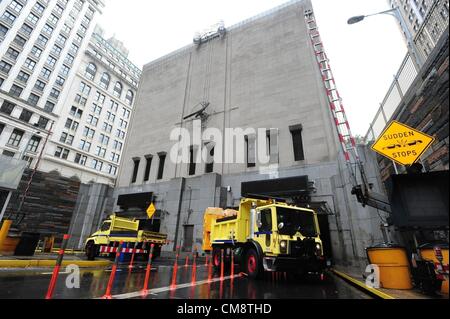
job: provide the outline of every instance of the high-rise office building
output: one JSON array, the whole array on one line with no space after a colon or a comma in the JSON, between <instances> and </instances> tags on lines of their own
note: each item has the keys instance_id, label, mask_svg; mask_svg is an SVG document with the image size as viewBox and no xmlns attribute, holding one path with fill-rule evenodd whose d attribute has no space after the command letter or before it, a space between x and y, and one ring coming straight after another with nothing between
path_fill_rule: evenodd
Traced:
<instances>
[{"instance_id":1,"label":"high-rise office building","mask_svg":"<svg viewBox=\"0 0 450 319\"><path fill-rule=\"evenodd\" d=\"M0 152L5 155L27 160L32 168L43 153L39 169L45 172L56 171L67 177L76 177L85 183L92 181L108 184L114 184L126 132L140 72L127 58L128 53L121 42L114 38L106 40L102 30L96 27L95 21L104 6L103 0L38 0L34 1L10 0L0 2Z\"/></svg>"},{"instance_id":2,"label":"high-rise office building","mask_svg":"<svg viewBox=\"0 0 450 319\"><path fill-rule=\"evenodd\" d=\"M425 61L433 49L448 26L449 16L449 0L388 0L391 7L393 8L398 7L399 11L405 24L402 29L405 34L409 33L412 37L412 40L415 44L423 61Z\"/></svg>"}]
</instances>

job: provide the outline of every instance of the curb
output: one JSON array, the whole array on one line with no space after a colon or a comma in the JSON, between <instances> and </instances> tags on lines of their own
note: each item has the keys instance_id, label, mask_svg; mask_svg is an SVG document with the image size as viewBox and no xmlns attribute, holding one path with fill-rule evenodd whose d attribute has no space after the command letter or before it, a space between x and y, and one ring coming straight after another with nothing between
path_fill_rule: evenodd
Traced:
<instances>
[{"instance_id":1,"label":"curb","mask_svg":"<svg viewBox=\"0 0 450 319\"><path fill-rule=\"evenodd\" d=\"M331 271L339 277L346 281L358 289L363 291L368 294L376 298L381 299L396 299L396 298L392 296L378 290L377 289L368 287L367 285L358 280L357 280L350 276L346 274L333 269Z\"/></svg>"},{"instance_id":2,"label":"curb","mask_svg":"<svg viewBox=\"0 0 450 319\"><path fill-rule=\"evenodd\" d=\"M50 268L56 266L56 260L0 260L0 269L5 268ZM81 268L86 268L107 267L113 264L109 261L93 261L71 260L67 260L62 262L62 266L75 265Z\"/></svg>"}]
</instances>

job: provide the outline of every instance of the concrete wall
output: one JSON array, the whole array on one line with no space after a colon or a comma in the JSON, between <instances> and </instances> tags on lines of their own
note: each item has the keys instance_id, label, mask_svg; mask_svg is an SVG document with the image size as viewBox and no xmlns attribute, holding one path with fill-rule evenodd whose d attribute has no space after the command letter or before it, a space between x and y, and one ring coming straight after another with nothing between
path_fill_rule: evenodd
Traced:
<instances>
[{"instance_id":1,"label":"concrete wall","mask_svg":"<svg viewBox=\"0 0 450 319\"><path fill-rule=\"evenodd\" d=\"M70 225L69 233L71 236L67 247L78 249L84 248L85 240L93 233L97 231L102 222L108 215L108 213L113 213L113 190L110 186L103 184L81 184L76 204Z\"/></svg>"},{"instance_id":2,"label":"concrete wall","mask_svg":"<svg viewBox=\"0 0 450 319\"><path fill-rule=\"evenodd\" d=\"M203 215L206 208L212 206L235 206L239 203L242 182L308 175L309 179L316 182L317 191L312 198L313 203L326 202L332 213L329 217L334 258L337 263L365 268L365 247L382 241L379 228L380 220L376 211L362 208L351 194L351 185L348 171L344 164L333 120L317 64L307 33L303 10L311 8L310 1L299 1L272 13L230 28L225 36L211 41L197 48L193 45L145 66L124 154L114 199L123 194L153 192L156 197L156 205L161 223L161 232L167 233L171 244L164 247L165 252L171 251L178 245L184 245L183 225L194 225L194 245L201 247ZM226 128L274 128L278 130L278 151L270 167L257 164L253 169L244 164L214 164L214 174L204 174L203 164L197 167L196 175L189 177L187 164L176 165L167 158L164 178L157 181L158 153L169 152L174 143L169 140L171 130L177 127L193 128L191 120L183 121L183 117L197 110L196 105L203 101L211 102L207 111L210 116L204 123L204 129L214 127L222 131ZM295 161L290 126L303 125L304 161ZM144 182L145 159L150 154L153 158L149 182ZM133 161L136 157L141 160L137 180L132 184ZM372 164L369 175L376 182L376 172ZM145 217L145 211L132 213L137 217Z\"/></svg>"}]
</instances>

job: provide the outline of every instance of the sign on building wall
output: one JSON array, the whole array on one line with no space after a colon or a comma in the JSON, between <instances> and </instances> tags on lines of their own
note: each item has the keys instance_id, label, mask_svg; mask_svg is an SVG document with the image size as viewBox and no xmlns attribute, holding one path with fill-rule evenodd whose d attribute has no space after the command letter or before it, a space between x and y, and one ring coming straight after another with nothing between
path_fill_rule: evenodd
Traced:
<instances>
[{"instance_id":1,"label":"sign on building wall","mask_svg":"<svg viewBox=\"0 0 450 319\"><path fill-rule=\"evenodd\" d=\"M402 165L413 165L431 145L435 140L434 138L397 121L393 121L380 136L376 143L371 147L374 151Z\"/></svg>"}]
</instances>

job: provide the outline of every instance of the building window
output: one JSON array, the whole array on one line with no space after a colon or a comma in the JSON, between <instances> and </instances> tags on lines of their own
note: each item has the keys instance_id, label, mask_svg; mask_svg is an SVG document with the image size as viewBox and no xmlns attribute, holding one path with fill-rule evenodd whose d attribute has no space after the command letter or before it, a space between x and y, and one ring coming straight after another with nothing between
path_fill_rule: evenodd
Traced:
<instances>
[{"instance_id":1,"label":"building window","mask_svg":"<svg viewBox=\"0 0 450 319\"><path fill-rule=\"evenodd\" d=\"M65 83L65 79L60 76L59 75L55 81L55 85L62 87L63 87L64 83Z\"/></svg>"},{"instance_id":2,"label":"building window","mask_svg":"<svg viewBox=\"0 0 450 319\"><path fill-rule=\"evenodd\" d=\"M15 154L14 152L9 152L11 151L4 150L3 153L3 155L9 157L14 158Z\"/></svg>"},{"instance_id":3,"label":"building window","mask_svg":"<svg viewBox=\"0 0 450 319\"><path fill-rule=\"evenodd\" d=\"M49 119L46 118L41 116L38 121L38 127L42 129L46 129L47 125L48 125Z\"/></svg>"},{"instance_id":4,"label":"building window","mask_svg":"<svg viewBox=\"0 0 450 319\"><path fill-rule=\"evenodd\" d=\"M32 71L34 70L36 63L36 62L28 58L25 62L24 67Z\"/></svg>"},{"instance_id":5,"label":"building window","mask_svg":"<svg viewBox=\"0 0 450 319\"><path fill-rule=\"evenodd\" d=\"M116 82L116 84L114 88L113 95L119 98L120 98L122 93L122 84L120 82Z\"/></svg>"},{"instance_id":6,"label":"building window","mask_svg":"<svg viewBox=\"0 0 450 319\"><path fill-rule=\"evenodd\" d=\"M29 36L30 36L33 30L33 28L26 24L23 24L20 30L23 33Z\"/></svg>"},{"instance_id":7,"label":"building window","mask_svg":"<svg viewBox=\"0 0 450 319\"><path fill-rule=\"evenodd\" d=\"M188 172L189 176L192 176L196 174L196 170L195 153L196 153L194 147L191 146L190 151L190 156Z\"/></svg>"},{"instance_id":8,"label":"building window","mask_svg":"<svg viewBox=\"0 0 450 319\"><path fill-rule=\"evenodd\" d=\"M49 69L45 68L43 68L40 74L40 76L44 78L45 79L49 79L50 75L51 75L51 71Z\"/></svg>"},{"instance_id":9,"label":"building window","mask_svg":"<svg viewBox=\"0 0 450 319\"><path fill-rule=\"evenodd\" d=\"M9 29L1 24L0 25L0 37L5 37L7 33L9 30Z\"/></svg>"},{"instance_id":10,"label":"building window","mask_svg":"<svg viewBox=\"0 0 450 319\"><path fill-rule=\"evenodd\" d=\"M2 21L3 20L8 23L11 24L13 24L16 19L16 16L7 11L5 11L2 17Z\"/></svg>"},{"instance_id":11,"label":"building window","mask_svg":"<svg viewBox=\"0 0 450 319\"><path fill-rule=\"evenodd\" d=\"M89 95L91 90L91 87L86 84L87 83L81 82L80 87L80 92L86 95Z\"/></svg>"},{"instance_id":12,"label":"building window","mask_svg":"<svg viewBox=\"0 0 450 319\"><path fill-rule=\"evenodd\" d=\"M30 120L33 114L33 113L25 109L23 109L19 118L19 120L23 121L27 123L29 123Z\"/></svg>"},{"instance_id":13,"label":"building window","mask_svg":"<svg viewBox=\"0 0 450 319\"><path fill-rule=\"evenodd\" d=\"M20 71L17 77L17 80L24 83L25 85L28 82L30 75L22 71Z\"/></svg>"},{"instance_id":14,"label":"building window","mask_svg":"<svg viewBox=\"0 0 450 319\"><path fill-rule=\"evenodd\" d=\"M60 94L60 91L54 88L53 87L50 93L50 96L56 99L58 99Z\"/></svg>"},{"instance_id":15,"label":"building window","mask_svg":"<svg viewBox=\"0 0 450 319\"><path fill-rule=\"evenodd\" d=\"M19 51L16 50L10 47L10 49L9 47L6 53L6 56L13 60L14 61L16 61L19 55Z\"/></svg>"},{"instance_id":16,"label":"building window","mask_svg":"<svg viewBox=\"0 0 450 319\"><path fill-rule=\"evenodd\" d=\"M0 137L4 129L5 125L6 124L0 123Z\"/></svg>"},{"instance_id":17,"label":"building window","mask_svg":"<svg viewBox=\"0 0 450 319\"><path fill-rule=\"evenodd\" d=\"M256 144L255 137L253 136L245 136L246 150L246 156L247 168L251 168L256 167L256 153L255 142Z\"/></svg>"},{"instance_id":18,"label":"building window","mask_svg":"<svg viewBox=\"0 0 450 319\"><path fill-rule=\"evenodd\" d=\"M70 115L71 115L77 118L81 118L83 113L83 111L74 106L72 106L70 111Z\"/></svg>"},{"instance_id":19,"label":"building window","mask_svg":"<svg viewBox=\"0 0 450 319\"><path fill-rule=\"evenodd\" d=\"M109 164L108 167L108 173L114 176L118 175L117 174L117 167Z\"/></svg>"},{"instance_id":20,"label":"building window","mask_svg":"<svg viewBox=\"0 0 450 319\"><path fill-rule=\"evenodd\" d=\"M148 155L144 158L146 158L146 166L144 174L144 182L145 182L149 181L150 177L151 167L153 159L153 156L149 155Z\"/></svg>"},{"instance_id":21,"label":"building window","mask_svg":"<svg viewBox=\"0 0 450 319\"><path fill-rule=\"evenodd\" d=\"M12 65L4 61L0 61L0 71L6 74L10 74L9 73L12 67Z\"/></svg>"},{"instance_id":22,"label":"building window","mask_svg":"<svg viewBox=\"0 0 450 319\"><path fill-rule=\"evenodd\" d=\"M214 146L210 146L208 145L206 146L208 153L207 157L208 156L206 165L205 169L205 173L212 173L214 170L214 155L215 150Z\"/></svg>"},{"instance_id":23,"label":"building window","mask_svg":"<svg viewBox=\"0 0 450 319\"><path fill-rule=\"evenodd\" d=\"M84 151L89 152L92 144L91 143L84 140L81 140L80 143L79 148Z\"/></svg>"},{"instance_id":24,"label":"building window","mask_svg":"<svg viewBox=\"0 0 450 319\"><path fill-rule=\"evenodd\" d=\"M21 141L23 137L24 132L20 130L16 129L14 129L9 139L8 144L14 147L18 147L19 146Z\"/></svg>"},{"instance_id":25,"label":"building window","mask_svg":"<svg viewBox=\"0 0 450 319\"><path fill-rule=\"evenodd\" d=\"M110 160L116 163L119 163L120 159L120 155L115 153L111 153L111 157Z\"/></svg>"},{"instance_id":26,"label":"building window","mask_svg":"<svg viewBox=\"0 0 450 319\"><path fill-rule=\"evenodd\" d=\"M37 58L41 58L40 57L42 53L42 50L39 48L35 46L34 46L31 51L30 53L35 57Z\"/></svg>"},{"instance_id":27,"label":"building window","mask_svg":"<svg viewBox=\"0 0 450 319\"><path fill-rule=\"evenodd\" d=\"M36 24L38 22L39 18L40 17L38 17L32 13L30 13L27 18L27 20L33 24Z\"/></svg>"},{"instance_id":28,"label":"building window","mask_svg":"<svg viewBox=\"0 0 450 319\"><path fill-rule=\"evenodd\" d=\"M28 103L33 106L37 106L38 103L40 99L40 96L39 96L35 94L31 93L28 99Z\"/></svg>"},{"instance_id":29,"label":"building window","mask_svg":"<svg viewBox=\"0 0 450 319\"><path fill-rule=\"evenodd\" d=\"M44 107L44 110L48 112L53 112L55 105L55 104L49 101L47 101Z\"/></svg>"},{"instance_id":30,"label":"building window","mask_svg":"<svg viewBox=\"0 0 450 319\"><path fill-rule=\"evenodd\" d=\"M103 74L100 80L100 87L106 90L108 90L110 82L110 75L107 73L103 73Z\"/></svg>"},{"instance_id":31,"label":"building window","mask_svg":"<svg viewBox=\"0 0 450 319\"><path fill-rule=\"evenodd\" d=\"M23 90L23 88L16 85L12 85L12 86L9 93L14 96L18 97L22 94Z\"/></svg>"},{"instance_id":32,"label":"building window","mask_svg":"<svg viewBox=\"0 0 450 319\"><path fill-rule=\"evenodd\" d=\"M20 13L23 7L21 4L14 0L9 4L8 8L12 9L10 10L17 12L15 13Z\"/></svg>"},{"instance_id":33,"label":"building window","mask_svg":"<svg viewBox=\"0 0 450 319\"><path fill-rule=\"evenodd\" d=\"M46 85L47 84L42 81L38 80L37 81L35 84L34 88L37 90L42 92L43 91L44 91Z\"/></svg>"},{"instance_id":34,"label":"building window","mask_svg":"<svg viewBox=\"0 0 450 319\"><path fill-rule=\"evenodd\" d=\"M15 107L15 104L13 104L7 101L4 101L0 109L0 112L5 113L3 114L11 115L11 114Z\"/></svg>"},{"instance_id":35,"label":"building window","mask_svg":"<svg viewBox=\"0 0 450 319\"><path fill-rule=\"evenodd\" d=\"M292 135L293 143L294 155L295 161L301 161L305 160L305 159L302 136L302 129L303 131L302 125L298 125L290 127L290 130Z\"/></svg>"},{"instance_id":36,"label":"building window","mask_svg":"<svg viewBox=\"0 0 450 319\"><path fill-rule=\"evenodd\" d=\"M24 38L18 35L14 38L13 42L17 44L19 47L23 47L25 45L26 41Z\"/></svg>"},{"instance_id":37,"label":"building window","mask_svg":"<svg viewBox=\"0 0 450 319\"><path fill-rule=\"evenodd\" d=\"M81 154L77 153L75 157L74 163L75 162L77 164L84 166L86 165L87 160L87 156L85 156Z\"/></svg>"},{"instance_id":38,"label":"building window","mask_svg":"<svg viewBox=\"0 0 450 319\"><path fill-rule=\"evenodd\" d=\"M41 139L40 137L34 136L30 139L30 141L28 145L27 150L30 152L37 152L37 150L39 146Z\"/></svg>"},{"instance_id":39,"label":"building window","mask_svg":"<svg viewBox=\"0 0 450 319\"><path fill-rule=\"evenodd\" d=\"M163 179L164 174L164 170L166 158L166 153L161 153L157 156L159 156L159 165L158 169L157 180L159 180Z\"/></svg>"},{"instance_id":40,"label":"building window","mask_svg":"<svg viewBox=\"0 0 450 319\"><path fill-rule=\"evenodd\" d=\"M130 89L127 93L126 98L127 103L131 106L133 103L134 98L134 94Z\"/></svg>"},{"instance_id":41,"label":"building window","mask_svg":"<svg viewBox=\"0 0 450 319\"><path fill-rule=\"evenodd\" d=\"M92 168L98 171L101 171L103 167L103 162L99 161L95 159L93 159L91 165Z\"/></svg>"},{"instance_id":42,"label":"building window","mask_svg":"<svg viewBox=\"0 0 450 319\"><path fill-rule=\"evenodd\" d=\"M47 45L48 39L48 38L40 34L38 37L37 42L39 44L44 47L45 47L46 43Z\"/></svg>"},{"instance_id":43,"label":"building window","mask_svg":"<svg viewBox=\"0 0 450 319\"><path fill-rule=\"evenodd\" d=\"M95 134L95 130L91 129L90 128L86 126L84 129L83 134L84 137L87 137L92 139L93 137L94 139Z\"/></svg>"},{"instance_id":44,"label":"building window","mask_svg":"<svg viewBox=\"0 0 450 319\"><path fill-rule=\"evenodd\" d=\"M67 160L70 152L69 150L61 148L62 147L57 147L57 149L55 153L55 157L60 158L66 160Z\"/></svg>"},{"instance_id":45,"label":"building window","mask_svg":"<svg viewBox=\"0 0 450 319\"><path fill-rule=\"evenodd\" d=\"M93 63L89 63L87 67L86 68L85 74L86 78L87 78L92 81L93 80L94 80L97 70L97 68Z\"/></svg>"},{"instance_id":46,"label":"building window","mask_svg":"<svg viewBox=\"0 0 450 319\"><path fill-rule=\"evenodd\" d=\"M131 183L136 183L139 169L140 161L140 159L138 158L134 158L133 161L133 171Z\"/></svg>"}]
</instances>

